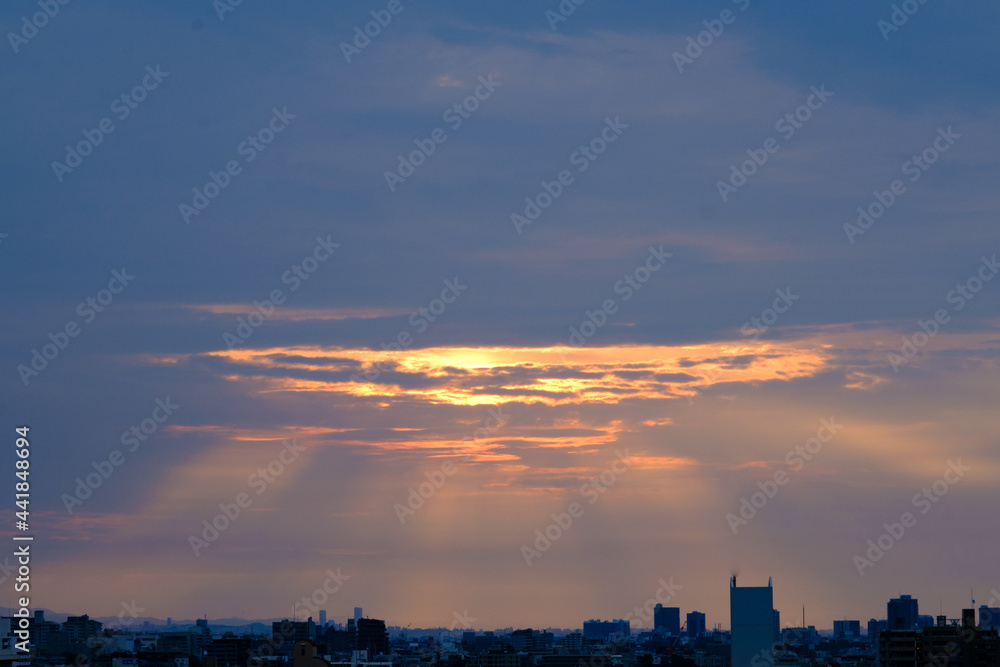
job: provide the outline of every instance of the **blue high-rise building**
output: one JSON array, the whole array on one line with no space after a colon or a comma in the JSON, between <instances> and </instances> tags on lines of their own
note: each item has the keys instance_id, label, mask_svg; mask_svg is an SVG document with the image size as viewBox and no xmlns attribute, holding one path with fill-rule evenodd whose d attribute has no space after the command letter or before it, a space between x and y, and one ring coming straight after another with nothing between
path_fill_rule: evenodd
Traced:
<instances>
[{"instance_id":1,"label":"blue high-rise building","mask_svg":"<svg viewBox=\"0 0 1000 667\"><path fill-rule=\"evenodd\" d=\"M1000 629L1000 607L990 607L986 605L981 605L979 608L979 624L984 630L995 629Z\"/></svg>"},{"instance_id":2,"label":"blue high-rise building","mask_svg":"<svg viewBox=\"0 0 1000 667\"><path fill-rule=\"evenodd\" d=\"M753 667L769 657L775 640L775 628L778 618L773 607L773 590L770 584L766 587L736 587L736 578L732 576L730 589L731 643L732 667Z\"/></svg>"},{"instance_id":3,"label":"blue high-rise building","mask_svg":"<svg viewBox=\"0 0 1000 667\"><path fill-rule=\"evenodd\" d=\"M680 609L677 607L664 607L658 603L654 609L654 629L668 634L675 637L680 635Z\"/></svg>"},{"instance_id":4,"label":"blue high-rise building","mask_svg":"<svg viewBox=\"0 0 1000 667\"><path fill-rule=\"evenodd\" d=\"M688 637L694 638L698 637L706 631L706 617L704 613L696 611L692 611L686 615L686 630Z\"/></svg>"},{"instance_id":5,"label":"blue high-rise building","mask_svg":"<svg viewBox=\"0 0 1000 667\"><path fill-rule=\"evenodd\" d=\"M887 630L909 630L913 629L919 625L919 621L918 600L908 595L902 595L898 598L892 599L887 603Z\"/></svg>"}]
</instances>

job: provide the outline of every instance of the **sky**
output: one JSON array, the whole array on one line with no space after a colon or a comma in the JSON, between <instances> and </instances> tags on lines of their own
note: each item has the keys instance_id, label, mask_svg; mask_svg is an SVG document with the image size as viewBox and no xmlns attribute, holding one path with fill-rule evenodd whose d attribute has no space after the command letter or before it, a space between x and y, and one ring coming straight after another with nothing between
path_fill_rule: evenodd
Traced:
<instances>
[{"instance_id":1,"label":"sky","mask_svg":"<svg viewBox=\"0 0 1000 667\"><path fill-rule=\"evenodd\" d=\"M5 123L0 133L3 214L0 218L0 418L13 473L18 427L30 426L31 607L112 617L130 603L159 618L349 616L355 606L396 626L579 627L589 618L630 618L633 627L650 627L654 601L706 613L708 625L729 628L728 577L750 587L772 581L783 623L831 627L833 618L884 618L888 598L911 593L931 615L1000 600L995 523L1000 464L997 418L1000 303L998 209L1000 130L995 4L983 2L633 2L361 2L269 4L228 0L144 4L51 2L6 2L0 10ZM3 605L14 605L13 574L3 568ZM13 504L3 534L17 534Z\"/></svg>"}]
</instances>

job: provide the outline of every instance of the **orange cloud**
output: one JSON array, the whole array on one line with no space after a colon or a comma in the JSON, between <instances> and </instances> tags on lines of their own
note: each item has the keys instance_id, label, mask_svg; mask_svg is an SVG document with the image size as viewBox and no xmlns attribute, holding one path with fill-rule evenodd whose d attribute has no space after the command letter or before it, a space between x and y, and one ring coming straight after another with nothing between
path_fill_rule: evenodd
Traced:
<instances>
[{"instance_id":1,"label":"orange cloud","mask_svg":"<svg viewBox=\"0 0 1000 667\"><path fill-rule=\"evenodd\" d=\"M830 352L819 346L778 342L749 345L718 343L690 346L616 346L585 348L559 347L531 348L497 347L465 348L426 348L398 352L314 346L234 350L206 353L230 362L234 372L226 373L227 380L255 382L259 392L332 392L361 397L406 398L441 404L480 405L513 402L549 404L615 403L629 399L667 399L693 395L699 387L724 382L756 382L812 376L826 368ZM378 369L370 373L371 383L358 374L367 369Z\"/></svg>"}]
</instances>

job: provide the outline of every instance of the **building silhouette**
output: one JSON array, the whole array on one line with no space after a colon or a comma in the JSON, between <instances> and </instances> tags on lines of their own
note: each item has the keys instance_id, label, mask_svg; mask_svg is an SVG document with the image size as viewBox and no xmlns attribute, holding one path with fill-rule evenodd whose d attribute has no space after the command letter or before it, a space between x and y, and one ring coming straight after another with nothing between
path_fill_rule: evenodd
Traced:
<instances>
[{"instance_id":1,"label":"building silhouette","mask_svg":"<svg viewBox=\"0 0 1000 667\"><path fill-rule=\"evenodd\" d=\"M873 647L877 647L879 635L887 629L887 620L870 619L867 628L867 635L868 641Z\"/></svg>"},{"instance_id":2,"label":"building silhouette","mask_svg":"<svg viewBox=\"0 0 1000 667\"><path fill-rule=\"evenodd\" d=\"M762 657L768 656L776 639L775 626L777 618L773 605L773 590L771 584L765 587L737 587L735 576L731 578L730 594L731 634L731 667L756 667Z\"/></svg>"},{"instance_id":3,"label":"building silhouette","mask_svg":"<svg viewBox=\"0 0 1000 667\"><path fill-rule=\"evenodd\" d=\"M686 631L688 636L692 638L696 638L702 635L706 629L706 617L704 613L696 611L691 611L686 616Z\"/></svg>"},{"instance_id":4,"label":"building silhouette","mask_svg":"<svg viewBox=\"0 0 1000 667\"><path fill-rule=\"evenodd\" d=\"M208 658L213 658L217 667L247 667L249 657L251 650L251 640L247 637L237 637L229 636L212 641L204 648L204 655Z\"/></svg>"},{"instance_id":5,"label":"building silhouette","mask_svg":"<svg viewBox=\"0 0 1000 667\"><path fill-rule=\"evenodd\" d=\"M510 643L517 651L538 652L543 652L552 650L554 642L554 635L550 632L543 632L534 630L529 628L514 631L510 633Z\"/></svg>"},{"instance_id":6,"label":"building silhouette","mask_svg":"<svg viewBox=\"0 0 1000 667\"><path fill-rule=\"evenodd\" d=\"M667 633L672 636L679 636L680 632L680 609L677 607L663 607L662 604L657 604L654 609L654 629Z\"/></svg>"},{"instance_id":7,"label":"building silhouette","mask_svg":"<svg viewBox=\"0 0 1000 667\"><path fill-rule=\"evenodd\" d=\"M62 630L68 637L70 642L85 644L89 638L101 636L103 624L99 621L91 620L87 614L80 616L68 616L67 621L62 624Z\"/></svg>"},{"instance_id":8,"label":"building silhouette","mask_svg":"<svg viewBox=\"0 0 1000 667\"><path fill-rule=\"evenodd\" d=\"M917 665L930 665L936 667L995 667L1000 664L1000 640L996 629L985 629L975 624L975 609L963 609L961 620L950 620L943 616L938 616L932 627L894 630L886 630L880 634L878 644L878 663L880 667L913 667Z\"/></svg>"},{"instance_id":9,"label":"building silhouette","mask_svg":"<svg viewBox=\"0 0 1000 667\"><path fill-rule=\"evenodd\" d=\"M377 619L361 618L356 621L357 640L356 645L358 650L362 650L367 651L369 656L375 656L381 654L387 654L389 651L389 641L385 621Z\"/></svg>"},{"instance_id":10,"label":"building silhouette","mask_svg":"<svg viewBox=\"0 0 1000 667\"><path fill-rule=\"evenodd\" d=\"M288 642L296 642L313 639L316 635L316 629L315 625L311 619L307 621L291 621L285 619L279 622L272 622L272 639L278 645Z\"/></svg>"},{"instance_id":11,"label":"building silhouette","mask_svg":"<svg viewBox=\"0 0 1000 667\"><path fill-rule=\"evenodd\" d=\"M892 630L908 630L919 627L919 621L918 600L908 595L902 595L898 598L890 599L887 605L887 629Z\"/></svg>"}]
</instances>

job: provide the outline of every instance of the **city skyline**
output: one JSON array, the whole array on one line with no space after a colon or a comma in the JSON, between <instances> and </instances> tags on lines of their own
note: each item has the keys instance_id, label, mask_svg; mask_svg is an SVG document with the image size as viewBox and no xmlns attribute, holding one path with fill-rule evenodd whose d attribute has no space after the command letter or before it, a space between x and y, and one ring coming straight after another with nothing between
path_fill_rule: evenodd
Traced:
<instances>
[{"instance_id":1,"label":"city skyline","mask_svg":"<svg viewBox=\"0 0 1000 667\"><path fill-rule=\"evenodd\" d=\"M111 623L115 629L134 629L142 624L160 624L166 627L192 626L205 620L211 625L234 626L245 626L270 623L285 620L304 622L311 619L319 628L325 624L319 620L323 614L331 625L345 626L351 619L357 620L359 612L365 607L351 607L349 613L339 614L340 607L320 607L311 602L297 606L298 615L291 615L255 618L231 616L214 619L158 617L145 614L146 609L133 603L123 602L119 614L112 616L88 613L91 618ZM996 609L1000 603L1000 591L992 589L988 600L970 599L968 604L947 613L940 608L930 613L926 605L921 611L918 606L920 597L900 593L897 598L888 598L881 616L887 616L893 604L911 600L920 617L935 620L940 614L951 620L960 620L962 609L972 609L979 613L983 610ZM813 618L806 616L806 626L801 624L802 617L789 613L781 624L781 629L790 628L815 627L817 632L835 634L835 622L848 620L857 621L863 629L872 620L888 621L878 615L857 614L840 618L821 620L818 625ZM592 617L588 620L615 621L624 620L630 624L634 632L654 630L654 615L636 608L620 617L605 614ZM480 630L486 631L518 629L515 625L508 624L489 627L456 624L456 618L466 623L476 620L465 609L462 613L455 612L449 622L438 626L428 625L423 629ZM706 614L705 631L721 630L727 632L732 631L726 620L733 611L730 606L725 619L715 622ZM561 626L552 624L536 626L535 629L581 631L586 620L580 620L578 625ZM682 621L680 635L688 634L685 617L689 613L705 613L702 609L679 607ZM80 611L69 613L38 609L50 617L74 616L86 614ZM393 620L390 614L384 614L387 627L406 630L406 626ZM364 613L363 618L375 617ZM807 610L799 609L803 616Z\"/></svg>"}]
</instances>

